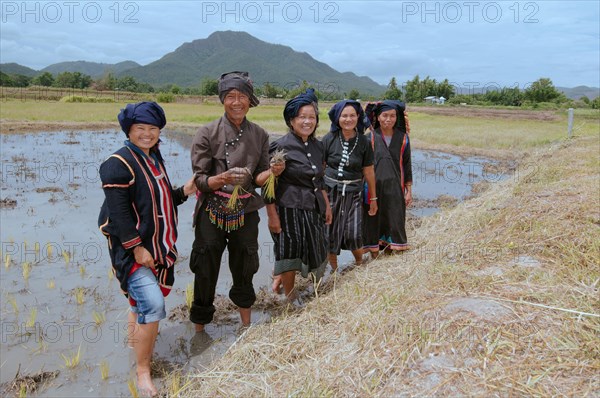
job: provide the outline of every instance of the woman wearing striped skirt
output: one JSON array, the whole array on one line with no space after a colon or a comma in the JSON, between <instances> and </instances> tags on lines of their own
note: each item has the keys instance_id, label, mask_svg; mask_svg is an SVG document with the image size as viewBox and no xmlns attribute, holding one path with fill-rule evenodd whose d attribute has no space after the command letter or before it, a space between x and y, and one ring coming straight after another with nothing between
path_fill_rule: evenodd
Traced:
<instances>
[{"instance_id":1,"label":"woman wearing striped skirt","mask_svg":"<svg viewBox=\"0 0 600 398\"><path fill-rule=\"evenodd\" d=\"M375 191L374 156L369 142L364 135L364 121L365 115L359 102L352 100L344 100L335 104L328 113L331 121L331 127L329 132L322 140L324 148L326 165L325 180L330 204L332 208L333 221L329 228L329 253L328 257L333 270L337 270L337 257L342 250L351 250L357 264L361 264L363 253L362 224L362 201L363 177L366 182L371 193ZM370 197L368 214L372 216L377 213L377 197Z\"/></svg>"},{"instance_id":2,"label":"woman wearing striped skirt","mask_svg":"<svg viewBox=\"0 0 600 398\"><path fill-rule=\"evenodd\" d=\"M297 295L294 288L296 271L300 271L303 277L308 277L309 273L314 273L317 279L321 278L327 259L326 236L326 224L331 223L331 212L323 182L324 168L322 143L313 136L318 124L317 99L312 88L287 102L284 111L284 118L290 130L285 136L272 143L270 149L271 154L281 150L285 151L285 168L277 180L274 203L267 203L269 228L274 241L275 261L273 290L278 291L281 284L288 299L294 300Z\"/></svg>"}]
</instances>

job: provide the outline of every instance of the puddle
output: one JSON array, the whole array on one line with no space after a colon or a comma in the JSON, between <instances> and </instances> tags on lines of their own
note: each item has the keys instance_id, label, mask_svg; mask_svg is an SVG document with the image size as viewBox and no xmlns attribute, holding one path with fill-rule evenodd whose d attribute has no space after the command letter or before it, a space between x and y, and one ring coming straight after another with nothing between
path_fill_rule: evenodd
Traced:
<instances>
[{"instance_id":1,"label":"puddle","mask_svg":"<svg viewBox=\"0 0 600 398\"><path fill-rule=\"evenodd\" d=\"M124 346L127 306L116 280L109 278L109 261L105 240L96 228L98 212L103 199L98 170L102 161L122 145L124 138L122 132L104 131L100 132L65 132L5 135L0 136L1 173L0 208L0 238L2 246L0 267L1 323L0 383L11 382L17 373L21 376L60 371L58 375L43 388L27 394L37 396L129 396L127 380L134 378L133 353ZM208 366L238 338L238 314L225 314L220 323L208 325L205 334L196 335L191 324L186 320L185 291L194 278L188 267L188 258L193 240L192 218L193 200L189 200L179 208L179 231L178 248L181 255L177 265L175 287L166 300L168 318L161 322L155 355L167 368L188 370ZM413 151L413 193L419 207L409 210L415 216L429 215L438 209L440 194L459 201L472 194L472 184L485 178L492 182L497 175L485 175L486 159L468 159L427 151ZM161 147L172 182L177 185L190 177L189 148L191 137L165 131ZM259 236L261 265L254 280L256 288L269 289L273 260L272 245L263 208ZM227 295L231 282L225 252L217 290L218 294ZM270 319L269 311L258 309L253 311L253 323L265 322ZM80 348L80 364L72 368L66 366ZM341 252L340 265L352 261L351 252ZM102 380L100 366L104 360L108 365L108 379Z\"/></svg>"}]
</instances>

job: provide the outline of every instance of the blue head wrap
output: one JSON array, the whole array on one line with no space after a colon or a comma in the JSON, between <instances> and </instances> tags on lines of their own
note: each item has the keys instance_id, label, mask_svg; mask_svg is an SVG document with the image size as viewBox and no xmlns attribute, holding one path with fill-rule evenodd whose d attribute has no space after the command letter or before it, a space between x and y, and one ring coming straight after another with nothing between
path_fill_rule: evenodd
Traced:
<instances>
[{"instance_id":1,"label":"blue head wrap","mask_svg":"<svg viewBox=\"0 0 600 398\"><path fill-rule=\"evenodd\" d=\"M256 107L259 103L259 99L254 94L252 81L250 80L248 72L235 71L222 74L218 82L218 90L221 103L223 103L225 97L229 91L236 89L250 98L250 107Z\"/></svg>"},{"instance_id":2,"label":"blue head wrap","mask_svg":"<svg viewBox=\"0 0 600 398\"><path fill-rule=\"evenodd\" d=\"M123 131L129 137L129 131L132 125L136 123L150 124L159 127L161 130L166 124L166 119L164 111L156 102L139 102L141 103L129 104L123 109L122 109L118 116L118 120Z\"/></svg>"},{"instance_id":3,"label":"blue head wrap","mask_svg":"<svg viewBox=\"0 0 600 398\"><path fill-rule=\"evenodd\" d=\"M395 110L397 115L397 119L396 123L394 127L402 129L404 132L405 128L405 121L404 117L405 105L403 102L396 100L385 100L380 102L374 103L369 103L366 107L365 113L370 121L373 128L377 129L379 126L378 117L382 112L391 110Z\"/></svg>"},{"instance_id":4,"label":"blue head wrap","mask_svg":"<svg viewBox=\"0 0 600 398\"><path fill-rule=\"evenodd\" d=\"M291 128L290 120L297 116L300 108L304 106L309 105L313 103L318 104L318 99L315 94L313 88L307 88L305 93L300 94L287 102L284 108L283 115L287 126ZM318 111L316 113L317 125L319 121L319 116Z\"/></svg>"},{"instance_id":5,"label":"blue head wrap","mask_svg":"<svg viewBox=\"0 0 600 398\"><path fill-rule=\"evenodd\" d=\"M344 100L337 103L332 107L328 113L331 122L330 132L334 132L342 129L339 125L339 120L343 109L350 105L354 108L358 116L358 120L356 128L359 134L363 134L365 129L369 124L365 125L365 114L359 102L354 100Z\"/></svg>"}]
</instances>

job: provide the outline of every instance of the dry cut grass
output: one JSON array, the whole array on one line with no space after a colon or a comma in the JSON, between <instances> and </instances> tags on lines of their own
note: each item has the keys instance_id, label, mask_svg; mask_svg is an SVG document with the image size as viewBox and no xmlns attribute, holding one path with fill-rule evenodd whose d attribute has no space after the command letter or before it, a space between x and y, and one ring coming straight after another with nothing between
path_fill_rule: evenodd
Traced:
<instances>
[{"instance_id":1,"label":"dry cut grass","mask_svg":"<svg viewBox=\"0 0 600 398\"><path fill-rule=\"evenodd\" d=\"M401 255L377 260L328 282L325 289L301 312L285 313L270 323L251 327L212 369L191 375L183 396L256 396L273 397L289 396L322 397L345 396L598 396L600 392L600 285L600 224L598 136L565 141L535 151L524 163L538 165L516 171L515 176L493 186L481 196L426 219L410 238L416 248Z\"/></svg>"}]
</instances>

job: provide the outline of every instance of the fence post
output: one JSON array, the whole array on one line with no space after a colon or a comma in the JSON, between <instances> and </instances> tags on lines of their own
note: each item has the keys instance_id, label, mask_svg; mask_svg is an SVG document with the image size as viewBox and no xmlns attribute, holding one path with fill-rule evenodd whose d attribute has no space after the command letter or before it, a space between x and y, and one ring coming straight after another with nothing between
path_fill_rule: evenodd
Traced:
<instances>
[{"instance_id":1,"label":"fence post","mask_svg":"<svg viewBox=\"0 0 600 398\"><path fill-rule=\"evenodd\" d=\"M569 108L568 111L568 137L569 139L572 138L573 121L574 115L574 110L573 108Z\"/></svg>"}]
</instances>

